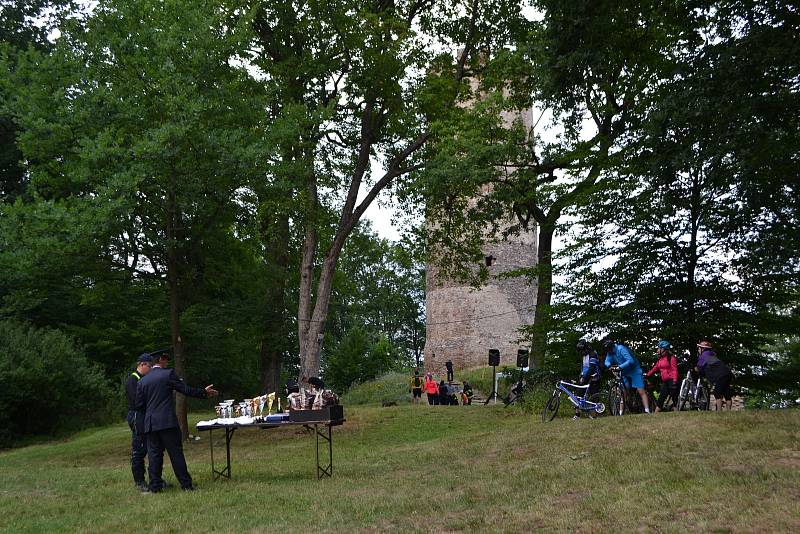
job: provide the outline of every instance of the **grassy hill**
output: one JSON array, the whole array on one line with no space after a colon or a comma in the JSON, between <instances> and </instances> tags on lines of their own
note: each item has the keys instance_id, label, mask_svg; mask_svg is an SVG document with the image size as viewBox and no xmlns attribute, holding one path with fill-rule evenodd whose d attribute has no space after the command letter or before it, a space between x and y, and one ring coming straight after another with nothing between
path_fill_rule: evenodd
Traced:
<instances>
[{"instance_id":1,"label":"grassy hill","mask_svg":"<svg viewBox=\"0 0 800 534\"><path fill-rule=\"evenodd\" d=\"M404 404L396 407L345 406L346 425L334 429L334 478L317 481L314 475L314 439L293 429L237 431L232 444L233 480L211 482L207 432L200 442L186 446L187 460L199 491L187 494L174 487L159 495L142 495L134 491L128 463L129 432L124 424L84 432L69 439L0 453L0 530L11 532L179 532L269 532L295 530L443 531L622 530L800 532L800 411L667 414L573 421L564 418L545 424L535 417L499 407L433 407ZM176 482L166 465L166 479Z\"/></svg>"}]
</instances>

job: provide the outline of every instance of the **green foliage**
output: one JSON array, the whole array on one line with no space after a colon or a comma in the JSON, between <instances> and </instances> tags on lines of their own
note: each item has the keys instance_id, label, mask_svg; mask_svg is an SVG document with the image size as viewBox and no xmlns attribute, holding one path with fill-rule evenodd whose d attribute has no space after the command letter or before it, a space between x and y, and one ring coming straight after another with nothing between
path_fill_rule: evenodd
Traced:
<instances>
[{"instance_id":1,"label":"green foliage","mask_svg":"<svg viewBox=\"0 0 800 534\"><path fill-rule=\"evenodd\" d=\"M365 224L355 230L344 249L334 284L327 333L339 340L354 326L363 327L375 338L385 336L397 360L394 365L409 365L421 356L425 338L424 307L424 272L417 258L402 243L392 243L378 236Z\"/></svg>"},{"instance_id":2,"label":"green foliage","mask_svg":"<svg viewBox=\"0 0 800 534\"><path fill-rule=\"evenodd\" d=\"M370 380L387 372L398 366L398 355L396 350L384 335L375 340L363 327L355 326L347 332L337 345L327 356L324 361L323 375L327 386L340 393L348 390L353 384Z\"/></svg>"},{"instance_id":3,"label":"green foliage","mask_svg":"<svg viewBox=\"0 0 800 534\"><path fill-rule=\"evenodd\" d=\"M800 61L763 41L782 42L796 38L796 19L779 6L766 6L754 16L741 4L723 2L724 10L710 10L694 22L697 31L717 38L685 49L677 61L678 74L663 81L652 91L650 107L638 117L639 126L630 132L635 142L588 200L587 208L575 212L579 223L572 226L561 272L565 274L556 311L556 333L551 357L569 357L575 332L610 333L645 355L652 354L656 340L666 337L681 351L692 350L699 338L712 338L722 358L740 372L739 386L775 390L775 383L764 371L777 363L764 348L769 338L798 331L797 289L800 278L796 232L784 233L800 219L796 203L796 185L786 177L800 173L797 163L800 94L791 87L800 71Z\"/></svg>"},{"instance_id":4,"label":"green foliage","mask_svg":"<svg viewBox=\"0 0 800 534\"><path fill-rule=\"evenodd\" d=\"M84 352L68 337L54 329L36 329L14 321L0 321L0 381L3 385L0 392L0 447L8 446L25 437L49 435L67 430L73 430L90 424L107 421L115 414L112 391L100 368L88 359Z\"/></svg>"}]
</instances>

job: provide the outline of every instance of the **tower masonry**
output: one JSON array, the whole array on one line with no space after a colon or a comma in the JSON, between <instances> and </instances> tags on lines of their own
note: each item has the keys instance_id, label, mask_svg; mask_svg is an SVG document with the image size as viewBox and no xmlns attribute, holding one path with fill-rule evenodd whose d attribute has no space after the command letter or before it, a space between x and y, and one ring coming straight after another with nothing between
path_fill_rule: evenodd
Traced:
<instances>
[{"instance_id":1,"label":"tower masonry","mask_svg":"<svg viewBox=\"0 0 800 534\"><path fill-rule=\"evenodd\" d=\"M501 357L500 365L516 366L517 349L529 347L521 342L519 328L533 322L537 288L535 282L526 277L498 277L502 273L522 268L533 268L537 262L536 226L531 226L528 232L510 236L505 240L485 243L483 248L490 279L479 289L443 277L438 266L428 263L426 283L426 342L424 352L424 367L427 372L443 373L445 361L452 361L457 374L457 370L488 365L488 349L499 349ZM509 124L519 117L530 132L531 115L529 111L520 115L506 114L503 119Z\"/></svg>"}]
</instances>

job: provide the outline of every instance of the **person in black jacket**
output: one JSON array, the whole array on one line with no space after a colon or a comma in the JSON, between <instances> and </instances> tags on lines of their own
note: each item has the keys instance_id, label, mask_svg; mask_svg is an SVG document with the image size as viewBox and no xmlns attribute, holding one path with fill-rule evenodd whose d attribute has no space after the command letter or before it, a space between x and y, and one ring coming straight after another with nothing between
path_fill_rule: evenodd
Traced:
<instances>
[{"instance_id":1,"label":"person in black jacket","mask_svg":"<svg viewBox=\"0 0 800 534\"><path fill-rule=\"evenodd\" d=\"M137 389L136 408L138 412L144 412L143 430L147 437L149 486L150 492L159 492L164 486L162 475L164 449L168 452L174 472L183 490L194 490L192 480L187 468L182 446L182 437L176 413L173 392L178 392L191 397L204 398L217 395L217 391L213 389L213 383L202 389L190 387L172 370L163 367L168 355L164 353L156 362L148 374L139 381Z\"/></svg>"},{"instance_id":2,"label":"person in black jacket","mask_svg":"<svg viewBox=\"0 0 800 534\"><path fill-rule=\"evenodd\" d=\"M447 374L447 379L448 383L452 383L454 379L453 368L453 364L451 360L447 360L445 363L446 370Z\"/></svg>"},{"instance_id":3,"label":"person in black jacket","mask_svg":"<svg viewBox=\"0 0 800 534\"><path fill-rule=\"evenodd\" d=\"M136 414L136 394L139 380L149 372L153 363L152 357L147 353L143 353L138 358L136 371L132 372L125 384L125 389L128 405L127 421L132 433L131 444L131 469L136 487L142 491L147 490L144 461L147 451L145 438L142 427L144 414Z\"/></svg>"}]
</instances>

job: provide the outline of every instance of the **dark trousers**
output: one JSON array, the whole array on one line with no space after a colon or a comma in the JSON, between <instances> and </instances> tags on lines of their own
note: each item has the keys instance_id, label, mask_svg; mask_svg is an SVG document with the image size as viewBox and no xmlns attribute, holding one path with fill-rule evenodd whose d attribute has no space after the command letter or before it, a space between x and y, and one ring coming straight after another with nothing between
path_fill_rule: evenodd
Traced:
<instances>
[{"instance_id":1,"label":"dark trousers","mask_svg":"<svg viewBox=\"0 0 800 534\"><path fill-rule=\"evenodd\" d=\"M439 398L438 394L433 393L427 393L427 397L428 399L429 405L438 405L439 403Z\"/></svg>"},{"instance_id":2,"label":"dark trousers","mask_svg":"<svg viewBox=\"0 0 800 534\"><path fill-rule=\"evenodd\" d=\"M150 479L150 490L154 492L160 491L164 486L162 476L164 451L166 450L169 455L173 470L182 488L192 487L192 479L188 471L182 447L182 436L179 428L171 428L147 433L148 471Z\"/></svg>"},{"instance_id":3,"label":"dark trousers","mask_svg":"<svg viewBox=\"0 0 800 534\"><path fill-rule=\"evenodd\" d=\"M677 384L672 380L663 381L657 402L659 409L663 409L665 402L669 396L672 396L673 406L678 406L678 393Z\"/></svg>"},{"instance_id":4,"label":"dark trousers","mask_svg":"<svg viewBox=\"0 0 800 534\"><path fill-rule=\"evenodd\" d=\"M144 435L137 433L134 427L134 420L133 416L134 412L128 412L127 421L132 432L131 445L131 469L134 481L136 485L145 485L145 469L144 460L147 454L146 439Z\"/></svg>"},{"instance_id":5,"label":"dark trousers","mask_svg":"<svg viewBox=\"0 0 800 534\"><path fill-rule=\"evenodd\" d=\"M452 369L448 369L447 372L447 380L448 382L452 382L454 379L453 371Z\"/></svg>"}]
</instances>

